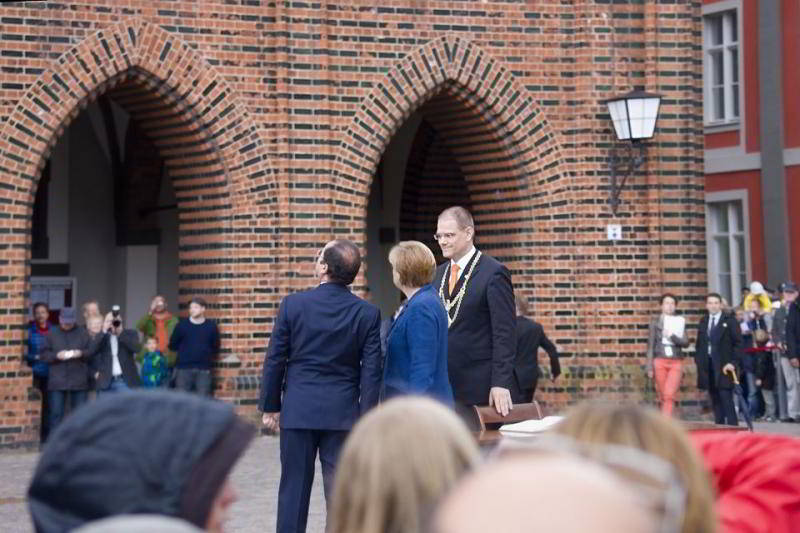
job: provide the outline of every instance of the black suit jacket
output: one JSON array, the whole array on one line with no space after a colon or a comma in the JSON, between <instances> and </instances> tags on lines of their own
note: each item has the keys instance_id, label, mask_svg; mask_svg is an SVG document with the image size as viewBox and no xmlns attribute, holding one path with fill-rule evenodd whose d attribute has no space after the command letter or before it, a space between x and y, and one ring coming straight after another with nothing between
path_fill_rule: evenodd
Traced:
<instances>
[{"instance_id":1,"label":"black suit jacket","mask_svg":"<svg viewBox=\"0 0 800 533\"><path fill-rule=\"evenodd\" d=\"M543 348L549 355L551 371L553 378L561 374L560 365L556 346L549 340L544 331L542 325L523 316L516 316L516 350L514 366L514 373L517 389L517 397L513 400L518 403L524 399L522 392L532 388L534 381L538 380L540 374L538 362L538 348Z\"/></svg>"},{"instance_id":2,"label":"black suit jacket","mask_svg":"<svg viewBox=\"0 0 800 533\"><path fill-rule=\"evenodd\" d=\"M138 333L131 329L124 329L118 338L118 352L117 356L122 370L125 383L132 388L140 386L140 379L135 362L135 357L141 349ZM92 375L99 371L99 376L96 382L96 389L101 390L109 387L112 377L112 356L110 338L109 333L104 333L95 352L92 357Z\"/></svg>"},{"instance_id":3,"label":"black suit jacket","mask_svg":"<svg viewBox=\"0 0 800 533\"><path fill-rule=\"evenodd\" d=\"M737 373L740 377L743 358L743 343L740 326L733 315L723 312L719 321L711 332L710 337L708 333L709 317L707 312L698 324L698 332L694 356L697 368L697 385L699 389L708 389L710 380L708 363L709 355L708 347L711 346L711 359L717 388L730 389L734 385L729 376L722 373L722 369L726 364L731 363L737 368Z\"/></svg>"},{"instance_id":4,"label":"black suit jacket","mask_svg":"<svg viewBox=\"0 0 800 533\"><path fill-rule=\"evenodd\" d=\"M471 276L457 317L449 329L448 340L448 373L456 403L467 405L484 405L488 403L490 388L495 387L513 389L513 370L516 343L515 330L515 305L510 271L493 258L484 253L477 262ZM448 291L447 283L450 261L437 267L434 286L437 291ZM454 294L458 293L465 280L467 268L454 289ZM454 306L450 312L451 318L455 312Z\"/></svg>"},{"instance_id":5,"label":"black suit jacket","mask_svg":"<svg viewBox=\"0 0 800 533\"><path fill-rule=\"evenodd\" d=\"M800 307L797 302L793 302L789 308L785 328L785 336L787 348L787 354L788 358L800 359Z\"/></svg>"},{"instance_id":6,"label":"black suit jacket","mask_svg":"<svg viewBox=\"0 0 800 533\"><path fill-rule=\"evenodd\" d=\"M280 427L286 429L350 430L359 417L378 403L382 374L381 370L380 313L378 308L351 293L348 287L334 283L325 283L313 289L288 295L282 300L272 332L263 369L259 408L265 412L280 412Z\"/></svg>"}]
</instances>

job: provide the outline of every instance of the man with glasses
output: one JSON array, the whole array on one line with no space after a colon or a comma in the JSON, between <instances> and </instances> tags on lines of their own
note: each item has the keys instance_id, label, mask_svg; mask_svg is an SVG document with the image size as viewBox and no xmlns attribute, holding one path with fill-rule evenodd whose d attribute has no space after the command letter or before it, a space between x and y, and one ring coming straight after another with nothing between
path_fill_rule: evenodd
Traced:
<instances>
[{"instance_id":1,"label":"man with glasses","mask_svg":"<svg viewBox=\"0 0 800 533\"><path fill-rule=\"evenodd\" d=\"M448 313L448 371L457 411L474 429L475 422L471 406L489 404L505 417L513 407L511 392L513 385L513 368L515 356L515 304L510 271L493 258L476 249L474 245L475 224L470 213L464 207L456 206L444 210L439 217L435 237L447 262L437 268L434 285Z\"/></svg>"}]
</instances>

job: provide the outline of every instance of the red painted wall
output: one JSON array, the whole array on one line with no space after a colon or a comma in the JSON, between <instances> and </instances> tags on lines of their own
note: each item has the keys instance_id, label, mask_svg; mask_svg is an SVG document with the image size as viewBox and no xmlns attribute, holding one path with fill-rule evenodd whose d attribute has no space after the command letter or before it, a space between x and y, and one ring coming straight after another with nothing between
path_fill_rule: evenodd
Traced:
<instances>
[{"instance_id":1,"label":"red painted wall","mask_svg":"<svg viewBox=\"0 0 800 533\"><path fill-rule=\"evenodd\" d=\"M800 200L800 166L786 167L786 175L788 215L790 247L790 270L793 280L797 281L800 280L800 210L790 208L794 204L793 200Z\"/></svg>"},{"instance_id":2,"label":"red painted wall","mask_svg":"<svg viewBox=\"0 0 800 533\"><path fill-rule=\"evenodd\" d=\"M745 188L748 192L748 203L752 278L756 280L766 280L766 260L764 244L764 233L760 171L746 171L730 173L707 175L705 185L705 193L718 192ZM800 191L800 182L798 182L798 191Z\"/></svg>"},{"instance_id":3,"label":"red painted wall","mask_svg":"<svg viewBox=\"0 0 800 533\"><path fill-rule=\"evenodd\" d=\"M785 147L790 148L800 146L800 123L797 119L800 115L800 71L797 67L797 59L800 48L800 3L796 0L782 0L782 69L783 79L784 131ZM792 264L798 264L794 260Z\"/></svg>"},{"instance_id":4,"label":"red painted wall","mask_svg":"<svg viewBox=\"0 0 800 533\"><path fill-rule=\"evenodd\" d=\"M710 149L730 147L738 146L739 142L739 131L737 130L724 132L714 133L705 135L705 149Z\"/></svg>"},{"instance_id":5,"label":"red painted wall","mask_svg":"<svg viewBox=\"0 0 800 533\"><path fill-rule=\"evenodd\" d=\"M746 0L742 3L743 9L742 17L743 38L740 42L740 55L744 61L744 82L745 140L745 152L758 152L760 148L760 128L758 58L758 6L756 1Z\"/></svg>"}]
</instances>

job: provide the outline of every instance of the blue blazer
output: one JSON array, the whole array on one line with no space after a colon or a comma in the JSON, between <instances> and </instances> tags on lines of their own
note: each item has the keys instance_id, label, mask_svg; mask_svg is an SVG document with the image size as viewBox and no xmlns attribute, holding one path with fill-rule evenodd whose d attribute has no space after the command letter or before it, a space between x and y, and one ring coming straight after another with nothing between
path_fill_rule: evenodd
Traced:
<instances>
[{"instance_id":1,"label":"blue blazer","mask_svg":"<svg viewBox=\"0 0 800 533\"><path fill-rule=\"evenodd\" d=\"M446 312L433 286L429 284L423 287L408 301L390 329L387 340L387 352L384 373L384 398L406 394L421 394L435 398L448 405L453 406L453 393L449 382L447 365L448 351L448 325Z\"/></svg>"},{"instance_id":2,"label":"blue blazer","mask_svg":"<svg viewBox=\"0 0 800 533\"><path fill-rule=\"evenodd\" d=\"M381 380L380 315L378 308L352 294L347 286L327 282L314 289L289 295L282 300L272 332L263 369L263 376L259 407L265 412L281 412L280 427L290 429L349 430L361 414L378 403Z\"/></svg>"}]
</instances>

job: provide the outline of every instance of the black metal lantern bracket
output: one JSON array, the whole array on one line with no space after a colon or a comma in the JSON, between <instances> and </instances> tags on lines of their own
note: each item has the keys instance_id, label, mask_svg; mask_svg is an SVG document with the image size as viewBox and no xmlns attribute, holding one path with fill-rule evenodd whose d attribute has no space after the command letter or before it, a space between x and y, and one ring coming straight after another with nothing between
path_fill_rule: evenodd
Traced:
<instances>
[{"instance_id":1,"label":"black metal lantern bracket","mask_svg":"<svg viewBox=\"0 0 800 533\"><path fill-rule=\"evenodd\" d=\"M610 181L609 202L613 215L616 216L618 207L620 203L620 196L629 177L643 164L646 154L646 144L638 140L634 140L623 144L623 148L618 145L612 148L609 157Z\"/></svg>"}]
</instances>

